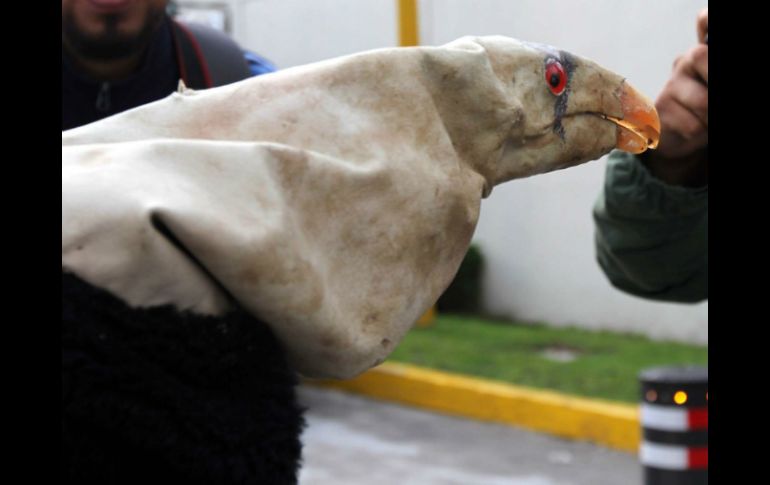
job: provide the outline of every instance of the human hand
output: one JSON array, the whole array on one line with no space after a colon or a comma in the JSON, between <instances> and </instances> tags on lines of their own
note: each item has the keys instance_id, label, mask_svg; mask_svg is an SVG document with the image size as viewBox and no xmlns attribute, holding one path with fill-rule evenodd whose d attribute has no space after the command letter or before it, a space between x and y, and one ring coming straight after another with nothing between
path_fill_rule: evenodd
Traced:
<instances>
[{"instance_id":1,"label":"human hand","mask_svg":"<svg viewBox=\"0 0 770 485\"><path fill-rule=\"evenodd\" d=\"M707 158L703 150L708 144L708 46L705 42L708 31L708 9L704 8L699 14L697 20L697 33L700 44L690 49L676 59L671 76L655 102L661 122L661 134L658 149L648 153L645 161L648 167L655 176L669 183L680 185L693 185L693 176L702 179L704 169L707 170Z\"/></svg>"}]
</instances>

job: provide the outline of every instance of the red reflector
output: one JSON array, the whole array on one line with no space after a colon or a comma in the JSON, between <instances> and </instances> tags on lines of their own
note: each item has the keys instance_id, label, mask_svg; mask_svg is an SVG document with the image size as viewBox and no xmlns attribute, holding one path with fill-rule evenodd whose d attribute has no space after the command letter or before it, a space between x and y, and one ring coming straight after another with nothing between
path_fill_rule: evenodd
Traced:
<instances>
[{"instance_id":1,"label":"red reflector","mask_svg":"<svg viewBox=\"0 0 770 485\"><path fill-rule=\"evenodd\" d=\"M690 409L688 412L688 423L690 429L703 429L708 428L708 408L699 408L695 409Z\"/></svg>"},{"instance_id":2,"label":"red reflector","mask_svg":"<svg viewBox=\"0 0 770 485\"><path fill-rule=\"evenodd\" d=\"M708 468L708 447L704 448L690 448L688 451L688 468L692 469L696 468Z\"/></svg>"}]
</instances>

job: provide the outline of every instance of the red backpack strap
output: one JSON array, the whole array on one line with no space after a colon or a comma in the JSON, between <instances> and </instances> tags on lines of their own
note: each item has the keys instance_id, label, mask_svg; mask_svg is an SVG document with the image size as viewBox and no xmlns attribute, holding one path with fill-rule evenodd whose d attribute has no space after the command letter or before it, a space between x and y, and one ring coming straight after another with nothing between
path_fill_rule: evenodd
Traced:
<instances>
[{"instance_id":1,"label":"red backpack strap","mask_svg":"<svg viewBox=\"0 0 770 485\"><path fill-rule=\"evenodd\" d=\"M209 68L199 43L187 27L173 19L171 23L176 53L177 62L181 77L187 87L194 89L206 89L214 86Z\"/></svg>"},{"instance_id":2,"label":"red backpack strap","mask_svg":"<svg viewBox=\"0 0 770 485\"><path fill-rule=\"evenodd\" d=\"M183 79L188 87L198 89L229 84L253 76L244 52L237 43L225 33L202 24L173 21L178 62Z\"/></svg>"}]
</instances>

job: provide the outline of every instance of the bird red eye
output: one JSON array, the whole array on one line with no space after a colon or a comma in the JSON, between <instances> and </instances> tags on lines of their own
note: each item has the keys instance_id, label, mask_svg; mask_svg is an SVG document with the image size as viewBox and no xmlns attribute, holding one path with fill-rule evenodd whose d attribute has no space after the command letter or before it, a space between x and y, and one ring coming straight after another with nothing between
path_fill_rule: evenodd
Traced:
<instances>
[{"instance_id":1,"label":"bird red eye","mask_svg":"<svg viewBox=\"0 0 770 485\"><path fill-rule=\"evenodd\" d=\"M554 95L561 95L565 90L567 83L567 75L562 65L554 59L550 59L546 64L545 75L546 82L549 88Z\"/></svg>"}]
</instances>

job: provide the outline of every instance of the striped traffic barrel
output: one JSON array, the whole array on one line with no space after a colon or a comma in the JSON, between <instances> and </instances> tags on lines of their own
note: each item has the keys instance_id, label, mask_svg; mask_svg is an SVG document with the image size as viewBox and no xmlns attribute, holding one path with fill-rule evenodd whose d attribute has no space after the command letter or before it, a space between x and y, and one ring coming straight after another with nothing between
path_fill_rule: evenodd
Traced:
<instances>
[{"instance_id":1,"label":"striped traffic barrel","mask_svg":"<svg viewBox=\"0 0 770 485\"><path fill-rule=\"evenodd\" d=\"M640 375L642 398L640 417L643 437L639 452L639 459L644 469L644 485L699 485L708 483L708 368L690 366L686 367L663 367L644 370Z\"/></svg>"}]
</instances>

